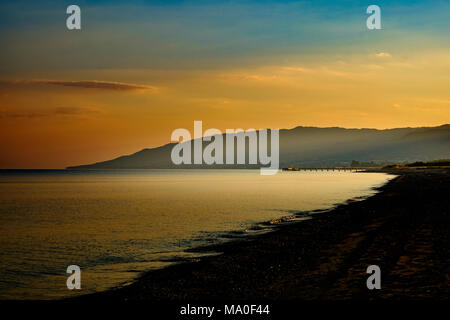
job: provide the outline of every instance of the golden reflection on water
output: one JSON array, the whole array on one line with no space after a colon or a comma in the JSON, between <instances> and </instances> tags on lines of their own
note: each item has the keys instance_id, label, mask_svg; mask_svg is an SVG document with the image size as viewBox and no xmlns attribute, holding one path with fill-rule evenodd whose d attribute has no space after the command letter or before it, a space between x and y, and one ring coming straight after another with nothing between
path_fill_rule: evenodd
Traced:
<instances>
[{"instance_id":1,"label":"golden reflection on water","mask_svg":"<svg viewBox=\"0 0 450 320\"><path fill-rule=\"evenodd\" d=\"M179 258L193 255L182 251L190 247L218 241L225 231L244 230L259 222L275 219L296 212L330 207L347 199L373 193L372 187L385 183L391 176L375 173L321 172L282 172L273 176L261 176L258 170L123 170L115 172L109 171L72 173L0 174L0 299L23 298L29 299L54 298L99 291L131 280L141 271L165 266ZM66 267L72 264L80 265L82 272L82 290L77 292L66 289Z\"/></svg>"}]
</instances>

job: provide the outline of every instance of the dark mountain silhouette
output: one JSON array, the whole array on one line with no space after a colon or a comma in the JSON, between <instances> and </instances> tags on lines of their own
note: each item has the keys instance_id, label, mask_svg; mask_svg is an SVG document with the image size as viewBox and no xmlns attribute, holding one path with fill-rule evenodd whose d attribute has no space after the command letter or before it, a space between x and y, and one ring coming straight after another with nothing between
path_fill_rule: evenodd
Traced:
<instances>
[{"instance_id":1,"label":"dark mountain silhouette","mask_svg":"<svg viewBox=\"0 0 450 320\"><path fill-rule=\"evenodd\" d=\"M421 161L450 158L450 125L446 124L438 127L402 128L381 130L371 129L348 129L336 127L327 128L307 127L298 127L291 129L280 129L280 167L322 167L350 165L352 160L380 163L395 163ZM174 165L171 160L171 150L175 144L171 143L157 148L145 149L130 155L122 156L112 160L85 165L68 167L68 169L125 169L201 167L210 168L258 168L262 165L204 165L200 166ZM204 147L211 142L203 142Z\"/></svg>"}]
</instances>

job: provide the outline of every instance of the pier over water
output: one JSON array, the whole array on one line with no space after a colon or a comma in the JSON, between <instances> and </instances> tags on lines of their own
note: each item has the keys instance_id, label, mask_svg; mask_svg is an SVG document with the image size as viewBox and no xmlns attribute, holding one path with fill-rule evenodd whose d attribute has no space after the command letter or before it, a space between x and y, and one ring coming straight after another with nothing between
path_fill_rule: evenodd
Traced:
<instances>
[{"instance_id":1,"label":"pier over water","mask_svg":"<svg viewBox=\"0 0 450 320\"><path fill-rule=\"evenodd\" d=\"M363 172L370 168L356 167L310 167L308 168L282 168L283 171L340 171L359 172Z\"/></svg>"}]
</instances>

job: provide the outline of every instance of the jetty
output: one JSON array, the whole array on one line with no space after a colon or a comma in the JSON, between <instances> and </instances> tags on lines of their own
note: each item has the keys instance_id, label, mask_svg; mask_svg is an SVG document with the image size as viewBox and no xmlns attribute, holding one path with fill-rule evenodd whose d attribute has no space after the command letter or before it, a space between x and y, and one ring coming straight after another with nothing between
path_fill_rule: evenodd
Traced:
<instances>
[{"instance_id":1,"label":"jetty","mask_svg":"<svg viewBox=\"0 0 450 320\"><path fill-rule=\"evenodd\" d=\"M360 167L318 167L298 168L290 167L288 168L282 168L283 171L341 171L360 172L364 172L368 170L368 169L372 169L374 168Z\"/></svg>"}]
</instances>

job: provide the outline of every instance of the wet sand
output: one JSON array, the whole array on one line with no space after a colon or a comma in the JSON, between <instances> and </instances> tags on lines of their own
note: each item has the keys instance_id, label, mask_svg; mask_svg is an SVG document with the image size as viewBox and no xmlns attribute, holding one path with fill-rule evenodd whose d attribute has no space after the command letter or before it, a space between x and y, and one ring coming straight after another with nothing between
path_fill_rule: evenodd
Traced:
<instances>
[{"instance_id":1,"label":"wet sand","mask_svg":"<svg viewBox=\"0 0 450 320\"><path fill-rule=\"evenodd\" d=\"M365 200L344 204L329 212L317 214L311 220L281 225L276 231L247 240L236 241L206 249L224 252L218 256L204 258L197 262L184 263L144 274L131 285L124 287L76 298L76 300L141 300L162 301L206 301L241 300L264 301L370 299L448 299L450 295L449 279L450 259L450 171L444 169L388 171L400 175L381 188L379 193ZM381 290L367 290L366 283L368 276L366 270L369 265L378 265L381 270Z\"/></svg>"}]
</instances>

